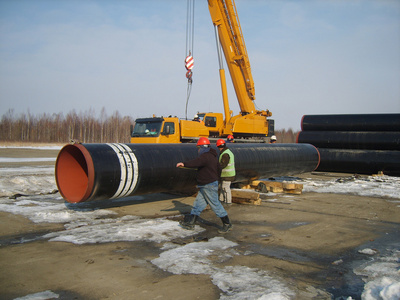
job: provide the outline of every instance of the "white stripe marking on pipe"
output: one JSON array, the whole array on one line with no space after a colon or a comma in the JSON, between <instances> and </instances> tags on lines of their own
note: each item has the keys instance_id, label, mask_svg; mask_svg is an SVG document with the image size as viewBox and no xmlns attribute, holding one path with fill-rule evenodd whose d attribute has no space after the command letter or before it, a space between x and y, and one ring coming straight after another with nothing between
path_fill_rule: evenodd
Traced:
<instances>
[{"instance_id":1,"label":"white stripe marking on pipe","mask_svg":"<svg viewBox=\"0 0 400 300\"><path fill-rule=\"evenodd\" d=\"M120 149L114 144L107 143L109 144L106 145L109 145L114 151L116 153L120 163L121 173L120 181L119 186L117 190L113 196L112 195L111 199L118 197L126 184L127 174L127 163L126 158L124 153L121 153Z\"/></svg>"},{"instance_id":2,"label":"white stripe marking on pipe","mask_svg":"<svg viewBox=\"0 0 400 300\"><path fill-rule=\"evenodd\" d=\"M128 146L124 144L120 144L120 146L124 148L126 150L130 157L133 164L131 167L132 168L128 171L132 172L133 176L133 181L132 178L129 187L123 195L120 196L124 197L130 195L134 190L136 186L138 179L138 163L137 159L135 155L132 151Z\"/></svg>"}]
</instances>

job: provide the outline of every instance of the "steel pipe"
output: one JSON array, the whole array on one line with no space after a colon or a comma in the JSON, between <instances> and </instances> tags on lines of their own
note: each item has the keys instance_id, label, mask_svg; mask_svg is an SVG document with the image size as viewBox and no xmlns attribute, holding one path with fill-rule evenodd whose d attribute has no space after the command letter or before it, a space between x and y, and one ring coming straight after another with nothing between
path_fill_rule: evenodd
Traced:
<instances>
[{"instance_id":1,"label":"steel pipe","mask_svg":"<svg viewBox=\"0 0 400 300\"><path fill-rule=\"evenodd\" d=\"M319 148L321 159L320 165L318 166L317 171L340 172L347 173L370 174L376 174L381 171L386 175L399 176L400 174L400 151L356 150L352 150Z\"/></svg>"},{"instance_id":2,"label":"steel pipe","mask_svg":"<svg viewBox=\"0 0 400 300\"><path fill-rule=\"evenodd\" d=\"M176 168L176 163L193 159L197 156L197 150L194 144L74 144L64 146L60 151L56 161L55 172L56 182L59 190L64 199L71 203L76 203L94 200L113 199L149 193L183 190L195 187L196 170ZM235 162L238 181L298 174L315 170L319 163L319 152L314 146L306 144L279 144L275 145L263 144L230 144L229 147L235 155Z\"/></svg>"},{"instance_id":3,"label":"steel pipe","mask_svg":"<svg viewBox=\"0 0 400 300\"><path fill-rule=\"evenodd\" d=\"M354 149L375 150L400 150L400 132L391 131L385 132L377 132L367 131L361 132L339 131L301 131L297 136L297 143L308 143L313 145L318 148Z\"/></svg>"},{"instance_id":4,"label":"steel pipe","mask_svg":"<svg viewBox=\"0 0 400 300\"><path fill-rule=\"evenodd\" d=\"M303 115L301 122L301 130L304 131L395 131L400 132L400 114L339 114L337 115Z\"/></svg>"}]
</instances>

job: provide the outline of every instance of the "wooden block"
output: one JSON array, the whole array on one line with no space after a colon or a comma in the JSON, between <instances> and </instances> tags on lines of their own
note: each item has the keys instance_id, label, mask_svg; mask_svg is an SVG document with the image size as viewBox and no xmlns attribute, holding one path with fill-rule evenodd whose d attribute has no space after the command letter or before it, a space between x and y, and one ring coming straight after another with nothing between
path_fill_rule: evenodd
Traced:
<instances>
[{"instance_id":1,"label":"wooden block","mask_svg":"<svg viewBox=\"0 0 400 300\"><path fill-rule=\"evenodd\" d=\"M243 190L233 189L231 190L232 196L232 203L245 204L259 205L261 204L261 200L259 197L259 193L249 190Z\"/></svg>"},{"instance_id":2,"label":"wooden block","mask_svg":"<svg viewBox=\"0 0 400 300\"><path fill-rule=\"evenodd\" d=\"M302 194L302 189L293 189L289 190L284 190L285 193L294 194L298 194L298 195Z\"/></svg>"},{"instance_id":3,"label":"wooden block","mask_svg":"<svg viewBox=\"0 0 400 300\"><path fill-rule=\"evenodd\" d=\"M303 184L287 183L283 183L283 188L288 190L303 189Z\"/></svg>"},{"instance_id":4,"label":"wooden block","mask_svg":"<svg viewBox=\"0 0 400 300\"><path fill-rule=\"evenodd\" d=\"M259 193L255 192L256 191L247 190L243 190L231 189L232 197L239 198L247 199L252 200L258 200L259 198Z\"/></svg>"},{"instance_id":5,"label":"wooden block","mask_svg":"<svg viewBox=\"0 0 400 300\"><path fill-rule=\"evenodd\" d=\"M302 194L303 184L288 183L284 183L283 188L284 186L284 193L297 194Z\"/></svg>"},{"instance_id":6,"label":"wooden block","mask_svg":"<svg viewBox=\"0 0 400 300\"><path fill-rule=\"evenodd\" d=\"M258 186L260 182L263 182L259 180L253 180L255 181L251 181L250 184L252 187L257 187Z\"/></svg>"},{"instance_id":7,"label":"wooden block","mask_svg":"<svg viewBox=\"0 0 400 300\"><path fill-rule=\"evenodd\" d=\"M284 191L285 190L281 187L277 186L271 186L270 189L271 192L278 193L283 193Z\"/></svg>"},{"instance_id":8,"label":"wooden block","mask_svg":"<svg viewBox=\"0 0 400 300\"><path fill-rule=\"evenodd\" d=\"M232 195L232 201L233 203L242 204L243 204L260 205L261 203L261 199L254 200L250 199L241 198L233 197Z\"/></svg>"},{"instance_id":9,"label":"wooden block","mask_svg":"<svg viewBox=\"0 0 400 300\"><path fill-rule=\"evenodd\" d=\"M253 186L249 184L248 185L244 185L244 186L240 188L244 189L251 189L252 187Z\"/></svg>"},{"instance_id":10,"label":"wooden block","mask_svg":"<svg viewBox=\"0 0 400 300\"><path fill-rule=\"evenodd\" d=\"M268 187L273 186L282 186L282 182L271 181L263 180L255 180L257 181L252 181L250 184L253 186L257 186L261 183L266 184L264 185Z\"/></svg>"},{"instance_id":11,"label":"wooden block","mask_svg":"<svg viewBox=\"0 0 400 300\"><path fill-rule=\"evenodd\" d=\"M267 181L263 180L264 181L258 181L258 184L257 189L262 192L266 192L271 191L269 192L274 192L278 193L283 192L283 186L282 182L271 181Z\"/></svg>"},{"instance_id":12,"label":"wooden block","mask_svg":"<svg viewBox=\"0 0 400 300\"><path fill-rule=\"evenodd\" d=\"M264 184L266 184L266 186L273 187L283 188L283 184L282 182L270 181L263 181Z\"/></svg>"},{"instance_id":13,"label":"wooden block","mask_svg":"<svg viewBox=\"0 0 400 300\"><path fill-rule=\"evenodd\" d=\"M293 183L283 183L283 188L286 189L291 190L295 189L295 184Z\"/></svg>"},{"instance_id":14,"label":"wooden block","mask_svg":"<svg viewBox=\"0 0 400 300\"><path fill-rule=\"evenodd\" d=\"M283 188L284 186L284 193L297 194L302 194L303 184L288 183L284 183Z\"/></svg>"}]
</instances>

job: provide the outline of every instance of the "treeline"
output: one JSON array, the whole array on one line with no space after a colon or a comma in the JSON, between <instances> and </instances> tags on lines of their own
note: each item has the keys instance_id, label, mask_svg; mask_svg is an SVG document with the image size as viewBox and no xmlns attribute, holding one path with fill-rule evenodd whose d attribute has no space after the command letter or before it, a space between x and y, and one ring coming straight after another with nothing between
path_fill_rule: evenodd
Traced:
<instances>
[{"instance_id":1,"label":"treeline","mask_svg":"<svg viewBox=\"0 0 400 300\"><path fill-rule=\"evenodd\" d=\"M121 116L119 112L115 111L112 115L108 116L104 107L98 116L93 109L77 113L74 109L65 115L63 113L53 114L44 113L37 115L33 115L29 112L16 115L12 109L11 109L1 117L0 126L0 141L9 142L46 143L66 143L71 140L75 140L84 143L106 143L110 142L125 143L130 143L130 128L134 123L134 119L128 116ZM284 129L275 131L278 143L296 143L297 132L293 132L293 129Z\"/></svg>"},{"instance_id":2,"label":"treeline","mask_svg":"<svg viewBox=\"0 0 400 300\"><path fill-rule=\"evenodd\" d=\"M293 131L291 128L287 130L285 129L275 130L275 134L277 138L277 143L296 143L296 139L299 132L300 131Z\"/></svg>"},{"instance_id":3,"label":"treeline","mask_svg":"<svg viewBox=\"0 0 400 300\"><path fill-rule=\"evenodd\" d=\"M23 113L16 115L12 109L2 116L0 123L0 141L11 142L50 143L65 143L74 140L84 143L101 143L114 142L129 143L130 139L130 128L134 121L130 116L121 116L119 112L115 111L111 116L107 115L106 111L103 107L99 116L96 116L94 109L77 113L74 109L65 115L62 113L32 115L31 113Z\"/></svg>"}]
</instances>

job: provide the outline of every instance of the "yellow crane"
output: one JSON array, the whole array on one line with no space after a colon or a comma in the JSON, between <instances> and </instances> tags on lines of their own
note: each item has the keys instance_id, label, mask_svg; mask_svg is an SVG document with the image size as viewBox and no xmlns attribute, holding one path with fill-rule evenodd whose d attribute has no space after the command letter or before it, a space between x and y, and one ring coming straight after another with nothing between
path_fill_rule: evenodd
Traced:
<instances>
[{"instance_id":1,"label":"yellow crane","mask_svg":"<svg viewBox=\"0 0 400 300\"><path fill-rule=\"evenodd\" d=\"M210 112L197 114L201 122L185 120L180 120L176 117L158 117L137 119L132 134L131 143L170 143L189 142L203 136L208 137L225 137L232 134L235 138L263 138L274 134L273 129L274 121L266 119L273 114L268 110L257 110L254 105L255 95L254 82L252 76L250 64L234 0L208 0L209 11L215 30L223 104L224 108L224 114ZM227 64L240 108L240 113L233 116L229 106L225 73L223 66L223 54Z\"/></svg>"}]
</instances>

